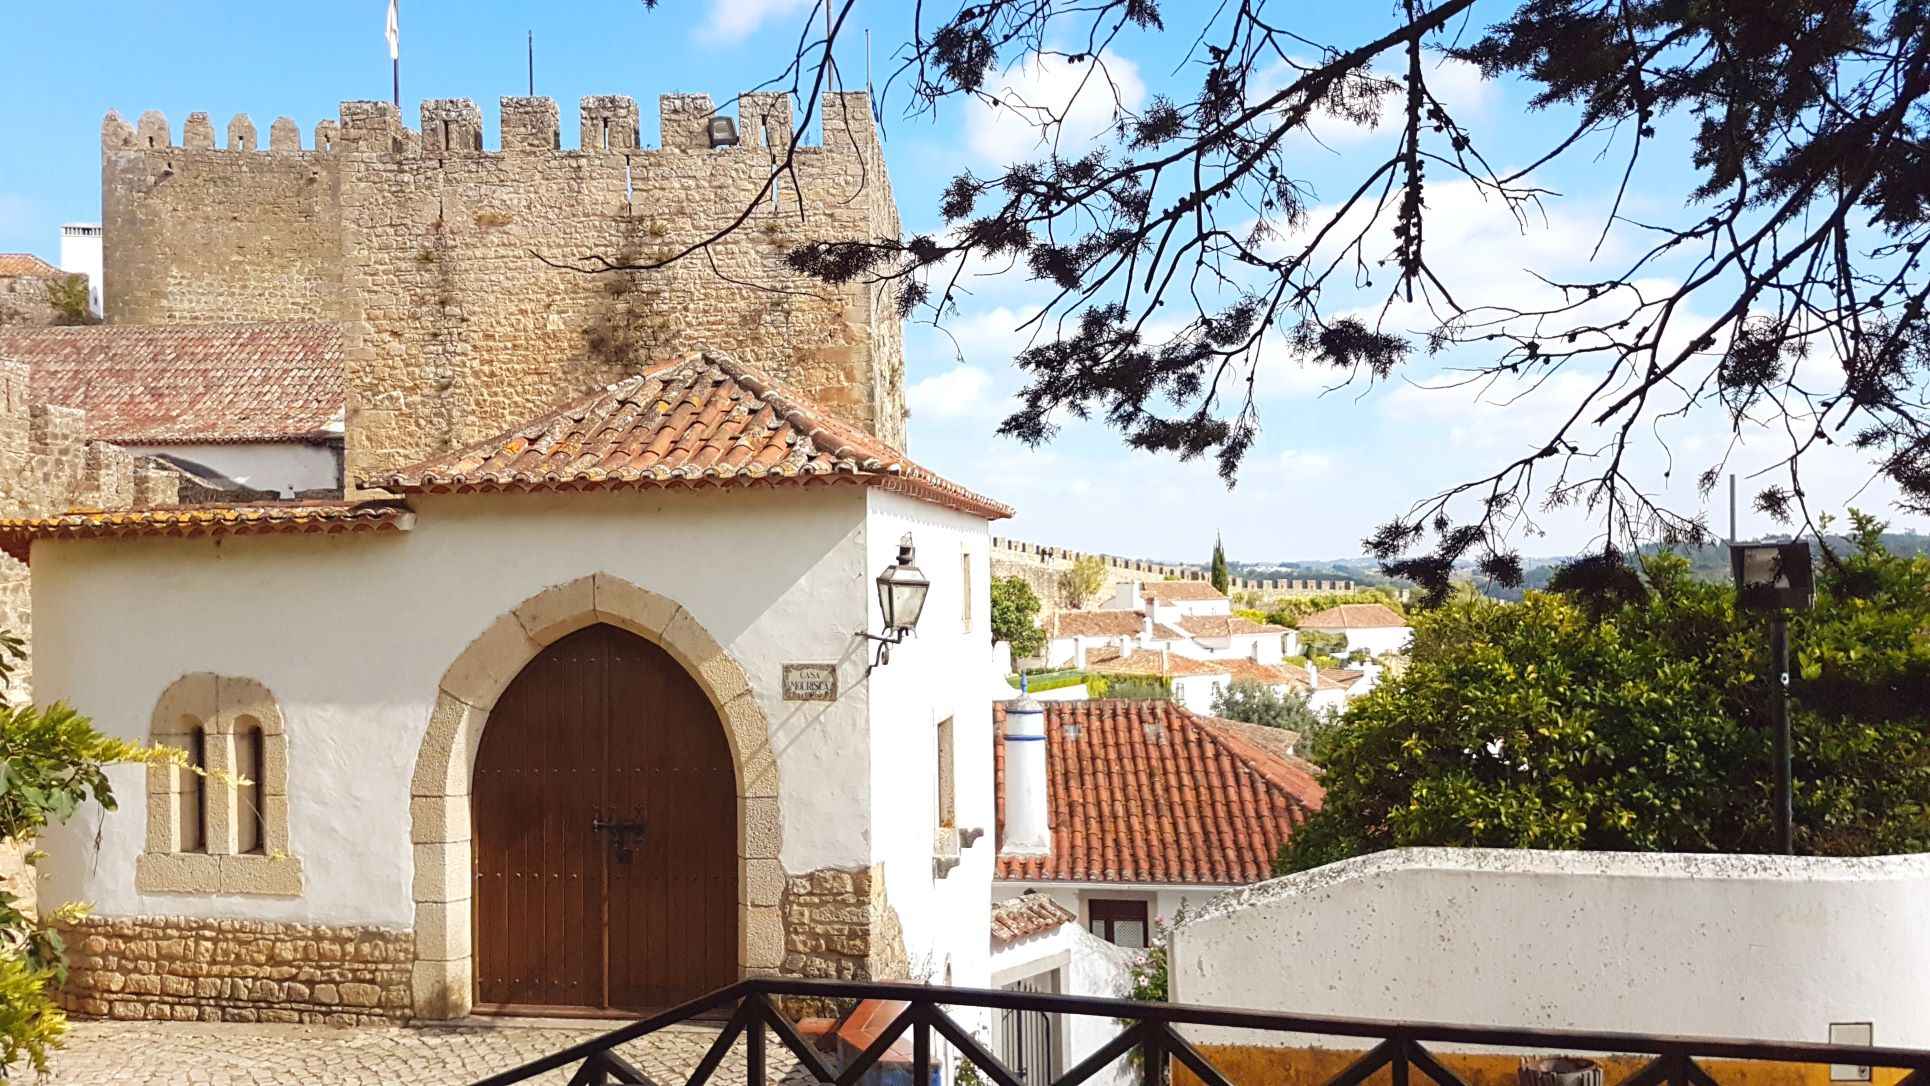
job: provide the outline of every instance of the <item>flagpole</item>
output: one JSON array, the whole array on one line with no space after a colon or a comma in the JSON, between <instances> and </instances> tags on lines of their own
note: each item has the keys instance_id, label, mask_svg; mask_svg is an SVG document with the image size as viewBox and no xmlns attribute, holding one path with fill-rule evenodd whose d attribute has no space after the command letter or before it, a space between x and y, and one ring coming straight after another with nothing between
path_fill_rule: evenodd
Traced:
<instances>
[{"instance_id":1,"label":"flagpole","mask_svg":"<svg viewBox=\"0 0 1930 1086\"><path fill-rule=\"evenodd\" d=\"M392 56L392 101L399 117L400 114L399 75L399 35L396 30L399 25L399 0L390 0L388 20L390 49Z\"/></svg>"}]
</instances>

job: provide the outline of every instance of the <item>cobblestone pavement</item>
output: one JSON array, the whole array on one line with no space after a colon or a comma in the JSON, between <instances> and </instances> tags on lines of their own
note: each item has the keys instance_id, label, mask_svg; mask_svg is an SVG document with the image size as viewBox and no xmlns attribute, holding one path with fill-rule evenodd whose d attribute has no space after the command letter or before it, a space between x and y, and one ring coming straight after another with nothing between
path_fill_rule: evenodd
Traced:
<instances>
[{"instance_id":1,"label":"cobblestone pavement","mask_svg":"<svg viewBox=\"0 0 1930 1086\"><path fill-rule=\"evenodd\" d=\"M301 1084L305 1086L373 1086L377 1084L465 1084L601 1034L622 1023L539 1023L514 1019L491 1019L421 1028L72 1021L66 1045L52 1057L48 1086L119 1084L138 1086ZM680 1086L716 1037L714 1026L673 1026L618 1050L659 1084ZM812 1080L774 1039L766 1049L773 1086L804 1086ZM737 1086L746 1080L742 1039L711 1080L719 1086ZM560 1070L533 1082L565 1084L570 1072Z\"/></svg>"}]
</instances>

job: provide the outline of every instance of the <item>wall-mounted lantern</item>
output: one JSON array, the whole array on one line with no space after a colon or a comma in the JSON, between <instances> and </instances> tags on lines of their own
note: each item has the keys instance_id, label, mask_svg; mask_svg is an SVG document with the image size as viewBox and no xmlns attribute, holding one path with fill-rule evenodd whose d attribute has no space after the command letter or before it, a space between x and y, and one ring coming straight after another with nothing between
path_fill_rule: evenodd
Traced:
<instances>
[{"instance_id":1,"label":"wall-mounted lantern","mask_svg":"<svg viewBox=\"0 0 1930 1086\"><path fill-rule=\"evenodd\" d=\"M710 149L717 149L738 146L739 137L734 120L728 117L713 116L709 119L707 129Z\"/></svg>"},{"instance_id":2,"label":"wall-mounted lantern","mask_svg":"<svg viewBox=\"0 0 1930 1086\"><path fill-rule=\"evenodd\" d=\"M1769 614L1774 692L1771 699L1775 731L1775 758L1776 764L1775 817L1781 853L1793 855L1793 744L1788 707L1790 676L1788 648L1788 611L1809 609L1813 605L1814 585L1811 551L1807 540L1787 543L1731 544L1732 568L1739 610Z\"/></svg>"},{"instance_id":3,"label":"wall-mounted lantern","mask_svg":"<svg viewBox=\"0 0 1930 1086\"><path fill-rule=\"evenodd\" d=\"M879 642L874 668L889 662L891 646L900 643L917 625L931 584L915 563L915 549L911 535L907 533L901 538L897 560L879 574L876 581L884 629L883 635L865 634L866 638Z\"/></svg>"}]
</instances>

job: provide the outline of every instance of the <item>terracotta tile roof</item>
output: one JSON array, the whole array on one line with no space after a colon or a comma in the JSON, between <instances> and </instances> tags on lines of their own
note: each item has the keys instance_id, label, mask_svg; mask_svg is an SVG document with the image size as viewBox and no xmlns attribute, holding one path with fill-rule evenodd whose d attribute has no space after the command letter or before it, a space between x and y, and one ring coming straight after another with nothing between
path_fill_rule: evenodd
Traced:
<instances>
[{"instance_id":1,"label":"terracotta tile roof","mask_svg":"<svg viewBox=\"0 0 1930 1086\"><path fill-rule=\"evenodd\" d=\"M1272 859L1297 826L1320 805L1323 793L1318 781L1257 746L1231 742L1196 716L1171 702L1099 700L1079 702L1046 702L1047 786L1052 848L1047 856L1000 856L996 877L1002 880L1238 885L1270 878ZM996 807L1002 836L1004 800L1003 704L994 706Z\"/></svg>"},{"instance_id":2,"label":"terracotta tile roof","mask_svg":"<svg viewBox=\"0 0 1930 1086\"><path fill-rule=\"evenodd\" d=\"M1144 582L1140 587L1143 596L1164 602L1214 600L1227 598L1207 581L1184 580Z\"/></svg>"},{"instance_id":3,"label":"terracotta tile roof","mask_svg":"<svg viewBox=\"0 0 1930 1086\"><path fill-rule=\"evenodd\" d=\"M1253 635L1285 632L1287 627L1255 622L1242 616L1230 615L1195 615L1181 617L1178 621L1179 627L1195 637L1223 637Z\"/></svg>"},{"instance_id":4,"label":"terracotta tile roof","mask_svg":"<svg viewBox=\"0 0 1930 1086\"><path fill-rule=\"evenodd\" d=\"M1054 930L1066 923L1077 921L1075 914L1044 894L1027 893L993 904L991 911L992 938L1001 941L1009 941Z\"/></svg>"},{"instance_id":5,"label":"terracotta tile roof","mask_svg":"<svg viewBox=\"0 0 1930 1086\"><path fill-rule=\"evenodd\" d=\"M1319 669L1320 678L1325 683L1345 689L1350 687L1365 676L1365 672L1357 670L1324 667Z\"/></svg>"},{"instance_id":6,"label":"terracotta tile roof","mask_svg":"<svg viewBox=\"0 0 1930 1086\"><path fill-rule=\"evenodd\" d=\"M1301 629L1327 629L1405 627L1409 623L1390 608L1378 603L1364 604L1343 604L1305 616L1298 622Z\"/></svg>"},{"instance_id":7,"label":"terracotta tile roof","mask_svg":"<svg viewBox=\"0 0 1930 1086\"><path fill-rule=\"evenodd\" d=\"M1055 611L1048 635L1056 640L1080 636L1092 638L1132 636L1140 636L1144 629L1145 616L1143 612L1120 609L1113 610ZM1184 641L1189 639L1187 635L1164 624L1155 623L1152 637L1158 640Z\"/></svg>"},{"instance_id":8,"label":"terracotta tile roof","mask_svg":"<svg viewBox=\"0 0 1930 1086\"><path fill-rule=\"evenodd\" d=\"M1199 717L1204 726L1212 730L1237 751L1245 752L1253 765L1283 787L1296 794L1317 797L1310 802L1311 809L1319 809L1323 790L1318 780L1325 770L1291 753L1301 736L1294 731L1211 716ZM1264 756L1254 757L1255 751Z\"/></svg>"},{"instance_id":9,"label":"terracotta tile roof","mask_svg":"<svg viewBox=\"0 0 1930 1086\"><path fill-rule=\"evenodd\" d=\"M344 399L342 336L334 321L177 325L112 325L0 330L0 356L29 364L31 401L79 408L87 411L87 437L126 444L316 442L339 438Z\"/></svg>"},{"instance_id":10,"label":"terracotta tile roof","mask_svg":"<svg viewBox=\"0 0 1930 1086\"><path fill-rule=\"evenodd\" d=\"M1087 651L1087 671L1106 674L1184 677L1228 674L1224 661L1200 661L1177 654L1139 648L1129 656L1122 656L1116 647L1103 647Z\"/></svg>"},{"instance_id":11,"label":"terracotta tile roof","mask_svg":"<svg viewBox=\"0 0 1930 1086\"><path fill-rule=\"evenodd\" d=\"M43 278L64 278L67 274L35 255L26 253L0 253L0 278L24 277Z\"/></svg>"},{"instance_id":12,"label":"terracotta tile roof","mask_svg":"<svg viewBox=\"0 0 1930 1086\"><path fill-rule=\"evenodd\" d=\"M1068 638L1076 636L1095 637L1115 637L1141 634L1144 627L1144 614L1137 611L1121 609L1103 609L1099 610L1073 611L1060 610L1054 613L1049 636L1053 638Z\"/></svg>"},{"instance_id":13,"label":"terracotta tile roof","mask_svg":"<svg viewBox=\"0 0 1930 1086\"><path fill-rule=\"evenodd\" d=\"M1248 658L1242 657L1211 661L1216 665L1221 665L1233 680L1249 680L1269 684L1296 683L1304 688L1307 679L1304 669L1299 669L1261 664Z\"/></svg>"},{"instance_id":14,"label":"terracotta tile roof","mask_svg":"<svg viewBox=\"0 0 1930 1086\"><path fill-rule=\"evenodd\" d=\"M774 384L769 378L718 353L704 353L653 368L509 432L454 453L360 481L360 485L404 493L590 489L760 483L854 482L899 491L909 496L993 519L1011 516L1013 510L932 473L870 435Z\"/></svg>"},{"instance_id":15,"label":"terracotta tile roof","mask_svg":"<svg viewBox=\"0 0 1930 1086\"><path fill-rule=\"evenodd\" d=\"M415 515L400 501L311 501L223 505L191 505L108 512L74 511L51 516L24 518L0 518L0 550L26 562L32 542L37 539L86 539L149 536L195 537L281 533L332 533L410 530Z\"/></svg>"}]
</instances>

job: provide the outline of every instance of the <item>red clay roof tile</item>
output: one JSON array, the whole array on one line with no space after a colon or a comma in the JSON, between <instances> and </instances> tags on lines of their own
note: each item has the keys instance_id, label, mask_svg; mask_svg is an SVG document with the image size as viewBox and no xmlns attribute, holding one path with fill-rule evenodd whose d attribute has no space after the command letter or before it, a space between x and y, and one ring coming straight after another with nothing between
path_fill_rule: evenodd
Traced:
<instances>
[{"instance_id":1,"label":"red clay roof tile","mask_svg":"<svg viewBox=\"0 0 1930 1086\"><path fill-rule=\"evenodd\" d=\"M30 402L77 407L87 412L87 437L127 444L317 442L340 438L339 419L345 406L341 332L333 321L177 325L116 325L0 329L0 356L28 363Z\"/></svg>"},{"instance_id":2,"label":"red clay roof tile","mask_svg":"<svg viewBox=\"0 0 1930 1086\"><path fill-rule=\"evenodd\" d=\"M34 539L85 539L136 536L171 536L180 537L283 533L337 533L411 529L414 515L401 501L303 501L249 504L191 505L107 512L75 511L50 516L26 518L0 518L0 550L26 562Z\"/></svg>"},{"instance_id":3,"label":"red clay roof tile","mask_svg":"<svg viewBox=\"0 0 1930 1086\"><path fill-rule=\"evenodd\" d=\"M1053 844L1047 856L1000 856L995 877L1009 881L1133 882L1184 884L1238 885L1270 878L1272 860L1297 826L1320 805L1323 791L1313 776L1253 744L1234 742L1173 702L1153 700L1046 701L1048 807ZM995 779L999 832L1002 838L1004 801L1003 704L995 705Z\"/></svg>"},{"instance_id":4,"label":"red clay roof tile","mask_svg":"<svg viewBox=\"0 0 1930 1086\"><path fill-rule=\"evenodd\" d=\"M1336 630L1351 628L1382 628L1407 626L1408 622L1390 608L1378 603L1337 605L1306 616L1299 620L1299 629Z\"/></svg>"},{"instance_id":5,"label":"red clay roof tile","mask_svg":"<svg viewBox=\"0 0 1930 1086\"><path fill-rule=\"evenodd\" d=\"M35 255L26 253L0 253L0 278L28 277L37 278L64 278L67 274Z\"/></svg>"},{"instance_id":6,"label":"red clay roof tile","mask_svg":"<svg viewBox=\"0 0 1930 1086\"><path fill-rule=\"evenodd\" d=\"M993 939L1008 941L1053 930L1066 923L1077 921L1075 914L1044 894L1026 893L994 904L990 912Z\"/></svg>"},{"instance_id":7,"label":"red clay roof tile","mask_svg":"<svg viewBox=\"0 0 1930 1086\"><path fill-rule=\"evenodd\" d=\"M779 386L760 373L720 354L706 353L658 366L499 436L447 455L359 481L361 486L400 492L456 492L846 481L895 490L912 497L994 519L1012 516L1012 509L932 473L869 434Z\"/></svg>"}]
</instances>

